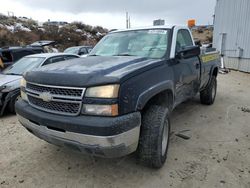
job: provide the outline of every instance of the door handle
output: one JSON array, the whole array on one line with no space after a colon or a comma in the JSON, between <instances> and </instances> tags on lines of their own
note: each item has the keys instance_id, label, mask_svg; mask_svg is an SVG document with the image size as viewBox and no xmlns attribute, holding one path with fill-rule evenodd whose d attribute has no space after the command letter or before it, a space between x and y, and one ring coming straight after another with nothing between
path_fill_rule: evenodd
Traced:
<instances>
[{"instance_id":1,"label":"door handle","mask_svg":"<svg viewBox=\"0 0 250 188\"><path fill-rule=\"evenodd\" d=\"M197 70L198 69L200 68L200 64L198 63L195 65Z\"/></svg>"}]
</instances>

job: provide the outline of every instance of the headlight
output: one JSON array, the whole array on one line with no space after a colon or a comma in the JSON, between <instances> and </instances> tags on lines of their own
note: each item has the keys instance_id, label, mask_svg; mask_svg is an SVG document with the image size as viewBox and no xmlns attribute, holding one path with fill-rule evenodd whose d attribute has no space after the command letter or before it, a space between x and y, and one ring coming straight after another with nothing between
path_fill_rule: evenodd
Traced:
<instances>
[{"instance_id":1,"label":"headlight","mask_svg":"<svg viewBox=\"0 0 250 188\"><path fill-rule=\"evenodd\" d=\"M23 91L21 89L21 97L24 101L28 101L28 99L27 94Z\"/></svg>"},{"instance_id":2,"label":"headlight","mask_svg":"<svg viewBox=\"0 0 250 188\"><path fill-rule=\"evenodd\" d=\"M0 86L0 91L4 91L2 90L6 89L7 86L3 85L4 86Z\"/></svg>"},{"instance_id":3,"label":"headlight","mask_svg":"<svg viewBox=\"0 0 250 188\"><path fill-rule=\"evenodd\" d=\"M24 101L28 101L28 98L26 93L25 92L26 85L27 83L25 79L23 77L20 82L21 90L21 97Z\"/></svg>"},{"instance_id":4,"label":"headlight","mask_svg":"<svg viewBox=\"0 0 250 188\"><path fill-rule=\"evenodd\" d=\"M26 87L27 82L26 81L23 77L20 82L21 87Z\"/></svg>"},{"instance_id":5,"label":"headlight","mask_svg":"<svg viewBox=\"0 0 250 188\"><path fill-rule=\"evenodd\" d=\"M82 110L82 114L91 115L109 116L117 116L118 114L118 106L117 104L113 105L96 105L84 104Z\"/></svg>"},{"instance_id":6,"label":"headlight","mask_svg":"<svg viewBox=\"0 0 250 188\"><path fill-rule=\"evenodd\" d=\"M88 88L85 95L86 97L95 98L116 98L118 97L119 89L119 85L109 85L105 86L101 86Z\"/></svg>"}]
</instances>

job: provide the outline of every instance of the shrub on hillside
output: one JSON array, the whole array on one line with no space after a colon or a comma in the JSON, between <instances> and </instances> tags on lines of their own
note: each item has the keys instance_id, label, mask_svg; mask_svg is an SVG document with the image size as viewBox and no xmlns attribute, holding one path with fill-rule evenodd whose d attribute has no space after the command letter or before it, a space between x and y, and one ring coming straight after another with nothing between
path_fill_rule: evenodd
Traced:
<instances>
[{"instance_id":1,"label":"shrub on hillside","mask_svg":"<svg viewBox=\"0 0 250 188\"><path fill-rule=\"evenodd\" d=\"M95 45L108 31L108 30L99 26L94 27L80 22L75 22L59 26L54 24L44 23L43 27L39 27L36 21L27 18L21 19L14 17L8 17L0 14L0 22L4 27L0 27L0 47L4 46L23 45L27 45L39 40L51 40L56 42L56 47L62 51L67 48L72 46L85 45ZM6 29L10 27L15 29L10 30Z\"/></svg>"}]
</instances>

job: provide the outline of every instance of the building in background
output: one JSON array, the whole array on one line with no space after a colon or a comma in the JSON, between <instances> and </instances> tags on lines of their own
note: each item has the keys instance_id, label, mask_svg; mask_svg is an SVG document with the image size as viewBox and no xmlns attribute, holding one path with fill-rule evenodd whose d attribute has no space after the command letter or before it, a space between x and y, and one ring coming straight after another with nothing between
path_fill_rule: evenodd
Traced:
<instances>
[{"instance_id":1,"label":"building in background","mask_svg":"<svg viewBox=\"0 0 250 188\"><path fill-rule=\"evenodd\" d=\"M43 25L57 26L64 26L68 24L68 22L62 21L50 21L50 18L48 21L43 23Z\"/></svg>"},{"instance_id":2,"label":"building in background","mask_svg":"<svg viewBox=\"0 0 250 188\"><path fill-rule=\"evenodd\" d=\"M224 61L225 67L246 72L250 72L250 0L217 0L215 11L214 29L213 42L213 46L217 48L221 53L224 57Z\"/></svg>"},{"instance_id":3,"label":"building in background","mask_svg":"<svg viewBox=\"0 0 250 188\"><path fill-rule=\"evenodd\" d=\"M153 23L154 26L158 26L165 25L165 20L159 19L158 20L154 20Z\"/></svg>"}]
</instances>

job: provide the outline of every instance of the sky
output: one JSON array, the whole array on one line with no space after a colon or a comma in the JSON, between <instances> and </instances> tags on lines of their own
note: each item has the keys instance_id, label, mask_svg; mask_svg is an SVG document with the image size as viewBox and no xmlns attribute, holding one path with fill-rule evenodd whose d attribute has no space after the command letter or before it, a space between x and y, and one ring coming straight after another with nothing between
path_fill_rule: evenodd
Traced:
<instances>
[{"instance_id":1,"label":"sky","mask_svg":"<svg viewBox=\"0 0 250 188\"><path fill-rule=\"evenodd\" d=\"M119 28L120 29L126 27L126 12L129 12L131 19L131 27L148 26L152 25L154 19L164 19L167 24L173 24L186 25L188 19L196 19L197 25L209 24L213 24L213 17L216 1L217 0L87 0L30 0L0 0L1 5L0 8L0 13L7 14L9 12L13 12L15 16L24 16L41 22L45 22L49 19L52 21L68 21L66 22L78 21L95 26L99 25L109 29Z\"/></svg>"}]
</instances>

